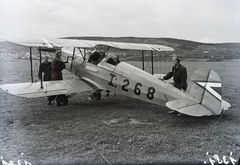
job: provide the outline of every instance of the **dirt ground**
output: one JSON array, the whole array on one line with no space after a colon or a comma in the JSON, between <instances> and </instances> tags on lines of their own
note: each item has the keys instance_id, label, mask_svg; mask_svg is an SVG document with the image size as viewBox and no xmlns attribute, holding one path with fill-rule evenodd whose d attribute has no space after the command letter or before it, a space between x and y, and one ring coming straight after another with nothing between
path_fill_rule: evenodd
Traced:
<instances>
[{"instance_id":1,"label":"dirt ground","mask_svg":"<svg viewBox=\"0 0 240 165\"><path fill-rule=\"evenodd\" d=\"M97 101L87 100L89 93L82 93L70 99L69 105L57 107L47 105L46 98L29 99L17 97L6 93L0 89L0 153L1 163L13 161L14 165L19 161L24 165L24 160L32 164L209 164L211 159L217 163L216 155L222 160L226 158L231 165L230 157L238 161L240 154L240 108L239 104L240 96L240 76L239 61L228 61L226 62L189 62L183 63L188 69L189 76L197 67L207 67L213 69L218 72L222 80L223 86L223 98L227 101L231 103L232 107L218 116L213 116L196 118L183 115L179 116L168 113L169 109L161 106L155 105L120 95L107 97ZM0 84L22 82L26 82L30 81L30 76L29 61L19 61L15 62L0 62ZM172 63L162 63L160 67L165 74L171 67ZM64 78L68 78L72 75L65 73ZM36 77L36 66L34 72Z\"/></svg>"}]
</instances>

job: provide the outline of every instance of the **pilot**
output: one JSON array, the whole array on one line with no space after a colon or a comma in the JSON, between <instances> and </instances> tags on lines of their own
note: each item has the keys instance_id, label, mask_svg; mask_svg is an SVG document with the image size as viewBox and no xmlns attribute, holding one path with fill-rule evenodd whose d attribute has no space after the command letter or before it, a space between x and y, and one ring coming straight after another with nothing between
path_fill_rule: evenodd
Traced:
<instances>
[{"instance_id":1,"label":"pilot","mask_svg":"<svg viewBox=\"0 0 240 165\"><path fill-rule=\"evenodd\" d=\"M102 62L102 58L103 60L106 56L105 52L102 50L101 49L99 53L100 53L99 63L101 60Z\"/></svg>"},{"instance_id":2,"label":"pilot","mask_svg":"<svg viewBox=\"0 0 240 165\"><path fill-rule=\"evenodd\" d=\"M93 64L97 65L99 61L101 55L100 54L98 51L94 51L89 58L88 61L89 62Z\"/></svg>"},{"instance_id":3,"label":"pilot","mask_svg":"<svg viewBox=\"0 0 240 165\"><path fill-rule=\"evenodd\" d=\"M113 59L114 61L115 66L120 63L119 56L117 55L115 55Z\"/></svg>"},{"instance_id":4,"label":"pilot","mask_svg":"<svg viewBox=\"0 0 240 165\"><path fill-rule=\"evenodd\" d=\"M109 53L108 58L106 62L108 63L116 66L119 62L120 63L119 57L116 55L114 54L110 54Z\"/></svg>"},{"instance_id":5,"label":"pilot","mask_svg":"<svg viewBox=\"0 0 240 165\"><path fill-rule=\"evenodd\" d=\"M162 78L165 80L167 80L173 77L174 85L177 88L183 91L184 92L186 91L187 87L187 71L186 67L185 67L181 64L180 63L180 58L175 55L172 57L174 65L172 68L172 72L171 70L167 75Z\"/></svg>"}]
</instances>

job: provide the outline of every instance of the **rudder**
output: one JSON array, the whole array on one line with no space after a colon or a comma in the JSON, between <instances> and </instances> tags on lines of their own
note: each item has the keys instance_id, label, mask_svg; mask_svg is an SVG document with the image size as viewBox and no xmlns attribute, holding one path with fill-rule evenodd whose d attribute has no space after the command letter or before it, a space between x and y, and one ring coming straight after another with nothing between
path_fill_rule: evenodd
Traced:
<instances>
[{"instance_id":1,"label":"rudder","mask_svg":"<svg viewBox=\"0 0 240 165\"><path fill-rule=\"evenodd\" d=\"M186 92L187 93L197 100L198 100L200 105L211 111L214 115L218 115L221 113L222 109L222 105L221 88L222 86L221 81L219 76L215 71L205 68L198 68L192 75L190 79L189 85Z\"/></svg>"}]
</instances>

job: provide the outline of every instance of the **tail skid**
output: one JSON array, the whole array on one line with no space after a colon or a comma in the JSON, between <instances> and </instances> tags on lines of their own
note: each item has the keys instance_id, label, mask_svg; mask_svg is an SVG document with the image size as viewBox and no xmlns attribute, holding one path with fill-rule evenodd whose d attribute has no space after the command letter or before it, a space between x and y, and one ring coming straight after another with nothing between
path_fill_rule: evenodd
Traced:
<instances>
[{"instance_id":1,"label":"tail skid","mask_svg":"<svg viewBox=\"0 0 240 165\"><path fill-rule=\"evenodd\" d=\"M182 98L182 99L170 101L166 103L166 106L181 113L186 114L192 116L200 116L219 115L222 111L223 110L227 110L228 108L232 106L227 102L223 100L222 101L221 92L221 88L222 86L221 81L219 76L215 71L208 69L204 68L200 68L195 71L191 77L188 88L186 92L186 94L191 96L193 99L191 100Z\"/></svg>"}]
</instances>

